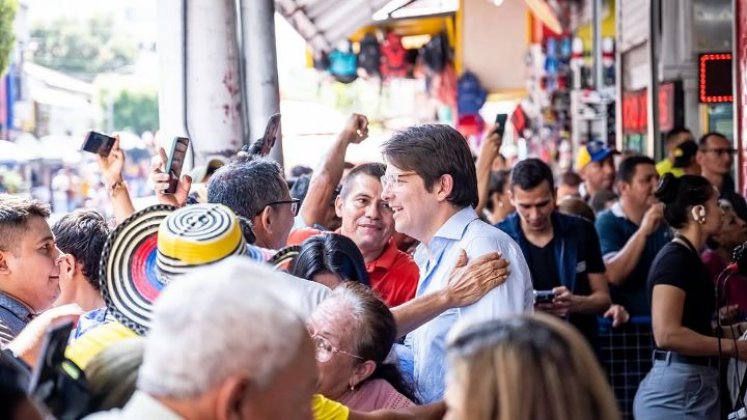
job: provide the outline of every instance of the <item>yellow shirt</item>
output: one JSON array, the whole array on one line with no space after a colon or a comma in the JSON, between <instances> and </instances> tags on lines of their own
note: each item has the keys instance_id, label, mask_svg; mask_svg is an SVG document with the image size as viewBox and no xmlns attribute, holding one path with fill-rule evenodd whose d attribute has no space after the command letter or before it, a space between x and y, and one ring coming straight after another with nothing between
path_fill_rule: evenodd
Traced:
<instances>
[{"instance_id":1,"label":"yellow shirt","mask_svg":"<svg viewBox=\"0 0 747 420\"><path fill-rule=\"evenodd\" d=\"M349 408L339 403L329 399L319 394L315 394L312 399L312 410L315 420L347 420L349 416Z\"/></svg>"},{"instance_id":2,"label":"yellow shirt","mask_svg":"<svg viewBox=\"0 0 747 420\"><path fill-rule=\"evenodd\" d=\"M73 342L66 349L65 356L76 364L79 368L84 370L90 360L110 345L127 338L138 337L136 333L118 322L109 322L95 327L88 331Z\"/></svg>"},{"instance_id":3,"label":"yellow shirt","mask_svg":"<svg viewBox=\"0 0 747 420\"><path fill-rule=\"evenodd\" d=\"M667 173L672 173L675 177L679 177L685 174L682 168L674 168L672 162L667 158L666 158L656 164L656 169L659 175L662 176Z\"/></svg>"}]
</instances>

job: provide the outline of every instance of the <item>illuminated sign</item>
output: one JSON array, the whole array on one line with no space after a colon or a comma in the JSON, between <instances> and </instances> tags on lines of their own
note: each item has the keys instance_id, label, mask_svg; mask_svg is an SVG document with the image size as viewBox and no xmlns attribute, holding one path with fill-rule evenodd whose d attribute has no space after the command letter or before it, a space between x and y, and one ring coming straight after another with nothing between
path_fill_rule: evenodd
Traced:
<instances>
[{"instance_id":1,"label":"illuminated sign","mask_svg":"<svg viewBox=\"0 0 747 420\"><path fill-rule=\"evenodd\" d=\"M699 56L699 101L705 103L716 103L733 102L732 70L732 53L718 53L716 54L703 54Z\"/></svg>"},{"instance_id":2,"label":"illuminated sign","mask_svg":"<svg viewBox=\"0 0 747 420\"><path fill-rule=\"evenodd\" d=\"M680 82L667 82L660 85L658 98L659 112L659 130L666 133L677 125L681 125L683 120L682 109L682 88ZM646 133L648 124L647 95L647 89L629 92L624 92L622 106L623 130L626 133Z\"/></svg>"}]
</instances>

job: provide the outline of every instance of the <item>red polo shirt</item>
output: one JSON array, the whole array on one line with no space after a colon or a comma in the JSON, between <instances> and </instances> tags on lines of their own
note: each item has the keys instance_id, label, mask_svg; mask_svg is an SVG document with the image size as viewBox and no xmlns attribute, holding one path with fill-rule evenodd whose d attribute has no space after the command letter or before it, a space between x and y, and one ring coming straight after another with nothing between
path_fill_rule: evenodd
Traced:
<instances>
[{"instance_id":1,"label":"red polo shirt","mask_svg":"<svg viewBox=\"0 0 747 420\"><path fill-rule=\"evenodd\" d=\"M366 268L371 286L389 307L395 307L414 298L419 278L419 269L410 255L398 250L394 241L390 239L382 254L375 260L366 264ZM311 228L303 228L292 231L288 240L288 245L300 245L305 239L324 232ZM336 233L340 233L339 229Z\"/></svg>"},{"instance_id":2,"label":"red polo shirt","mask_svg":"<svg viewBox=\"0 0 747 420\"><path fill-rule=\"evenodd\" d=\"M411 256L397 249L395 242L391 239L382 253L376 260L366 264L366 269L368 273L371 286L381 297L388 306L395 307L414 298L419 278L419 270Z\"/></svg>"}]
</instances>

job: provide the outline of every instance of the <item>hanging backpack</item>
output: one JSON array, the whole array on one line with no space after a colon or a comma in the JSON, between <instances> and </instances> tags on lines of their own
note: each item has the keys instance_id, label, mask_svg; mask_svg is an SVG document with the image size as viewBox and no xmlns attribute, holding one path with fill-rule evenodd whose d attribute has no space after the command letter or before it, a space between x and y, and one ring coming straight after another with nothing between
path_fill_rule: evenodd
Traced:
<instances>
[{"instance_id":1,"label":"hanging backpack","mask_svg":"<svg viewBox=\"0 0 747 420\"><path fill-rule=\"evenodd\" d=\"M450 49L446 35L444 32L440 32L440 33L432 37L430 41L423 47L423 58L426 66L430 71L438 73L442 72L446 64L450 59Z\"/></svg>"},{"instance_id":2,"label":"hanging backpack","mask_svg":"<svg viewBox=\"0 0 747 420\"><path fill-rule=\"evenodd\" d=\"M477 114L486 101L487 93L480 83L479 79L471 72L467 71L457 80L457 99L458 115Z\"/></svg>"},{"instance_id":3,"label":"hanging backpack","mask_svg":"<svg viewBox=\"0 0 747 420\"><path fill-rule=\"evenodd\" d=\"M364 70L369 77L373 77L380 74L381 56L380 46L376 36L372 33L367 33L361 40L359 45L358 62L359 67Z\"/></svg>"},{"instance_id":4,"label":"hanging backpack","mask_svg":"<svg viewBox=\"0 0 747 420\"><path fill-rule=\"evenodd\" d=\"M357 56L352 51L352 47L348 41L346 49L334 49L329 55L330 64L329 71L332 76L338 81L342 83L350 83L357 79Z\"/></svg>"},{"instance_id":5,"label":"hanging backpack","mask_svg":"<svg viewBox=\"0 0 747 420\"><path fill-rule=\"evenodd\" d=\"M381 46L381 64L380 68L382 77L387 79L407 76L407 50L403 47L400 36L392 32L387 34L385 39Z\"/></svg>"},{"instance_id":6,"label":"hanging backpack","mask_svg":"<svg viewBox=\"0 0 747 420\"><path fill-rule=\"evenodd\" d=\"M316 70L325 72L329 70L330 64L329 55L324 51L320 51L322 52L314 53L313 58L313 66Z\"/></svg>"}]
</instances>

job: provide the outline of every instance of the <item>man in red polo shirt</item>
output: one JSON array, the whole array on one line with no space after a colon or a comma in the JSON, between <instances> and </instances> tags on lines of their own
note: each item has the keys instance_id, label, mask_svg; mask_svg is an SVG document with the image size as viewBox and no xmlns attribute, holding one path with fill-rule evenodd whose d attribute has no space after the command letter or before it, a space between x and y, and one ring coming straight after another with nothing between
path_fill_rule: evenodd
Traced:
<instances>
[{"instance_id":1,"label":"man in red polo shirt","mask_svg":"<svg viewBox=\"0 0 747 420\"><path fill-rule=\"evenodd\" d=\"M391 210L381 198L382 188L380 178L385 173L385 165L378 163L367 163L354 167L342 181L340 193L335 202L336 213L342 220L342 226L336 232L351 238L359 248L364 258L371 286L381 297L388 306L393 307L408 301L414 297L419 277L419 271L417 266L409 255L398 250L392 236L394 232L394 224ZM319 232L312 229L301 229L291 233L288 244L297 244Z\"/></svg>"}]
</instances>

